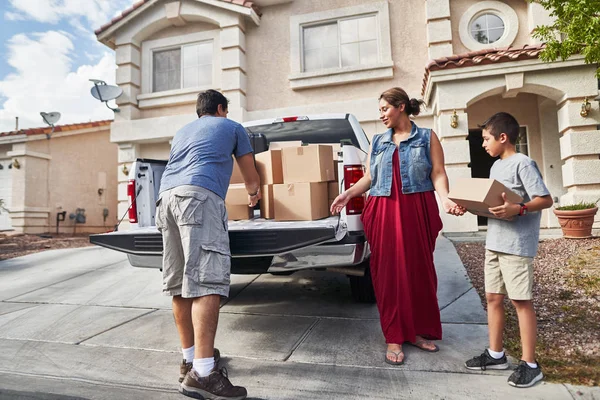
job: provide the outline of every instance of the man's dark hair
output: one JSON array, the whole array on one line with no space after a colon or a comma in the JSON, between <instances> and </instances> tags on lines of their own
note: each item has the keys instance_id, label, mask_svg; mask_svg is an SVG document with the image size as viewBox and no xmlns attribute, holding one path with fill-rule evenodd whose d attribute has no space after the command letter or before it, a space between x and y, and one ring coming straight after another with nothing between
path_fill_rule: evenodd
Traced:
<instances>
[{"instance_id":1,"label":"man's dark hair","mask_svg":"<svg viewBox=\"0 0 600 400\"><path fill-rule=\"evenodd\" d=\"M219 104L222 105L223 110L227 110L228 106L228 99L221 93L215 90L210 89L205 91L198 94L196 110L198 117L205 115L213 115L217 113Z\"/></svg>"},{"instance_id":2,"label":"man's dark hair","mask_svg":"<svg viewBox=\"0 0 600 400\"><path fill-rule=\"evenodd\" d=\"M506 134L510 143L514 145L517 141L519 134L520 127L516 119L511 114L504 112L499 112L492 116L479 126L482 129L487 129L490 134L497 140L503 132Z\"/></svg>"}]
</instances>

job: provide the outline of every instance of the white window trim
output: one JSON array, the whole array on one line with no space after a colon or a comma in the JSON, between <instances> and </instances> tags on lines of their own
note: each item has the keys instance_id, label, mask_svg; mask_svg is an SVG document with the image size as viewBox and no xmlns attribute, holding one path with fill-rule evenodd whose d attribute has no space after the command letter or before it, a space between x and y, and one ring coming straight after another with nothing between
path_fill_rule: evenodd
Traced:
<instances>
[{"instance_id":1,"label":"white window trim","mask_svg":"<svg viewBox=\"0 0 600 400\"><path fill-rule=\"evenodd\" d=\"M513 8L504 3L497 1L479 1L473 5L462 15L459 25L459 32L460 38L464 46L473 51L495 48L506 47L512 45L518 33L519 28L518 17ZM470 27L472 21L481 15L487 13L496 15L503 20L505 27L504 33L498 41L488 44L483 44L478 42L471 36Z\"/></svg>"},{"instance_id":2,"label":"white window trim","mask_svg":"<svg viewBox=\"0 0 600 400\"><path fill-rule=\"evenodd\" d=\"M300 89L321 86L335 85L344 83L389 78L393 77L393 64L391 52L391 41L389 12L388 1L381 2L300 15L290 17L290 57L291 73L289 78L292 89ZM302 68L303 54L302 31L305 26L317 25L338 20L375 14L377 21L378 56L379 60L377 64L346 67L340 67L308 72L303 72Z\"/></svg>"},{"instance_id":3,"label":"white window trim","mask_svg":"<svg viewBox=\"0 0 600 400\"><path fill-rule=\"evenodd\" d=\"M219 42L220 30L211 30L166 38L144 41L142 44L142 88L141 92L137 97L139 108L145 108L191 101L195 99L194 95L203 90L221 87L221 51ZM212 83L208 85L190 88L186 88L157 92L152 92L153 84L152 78L153 74L153 55L154 51L159 51L191 44L203 42L212 41L213 45L212 79Z\"/></svg>"}]
</instances>

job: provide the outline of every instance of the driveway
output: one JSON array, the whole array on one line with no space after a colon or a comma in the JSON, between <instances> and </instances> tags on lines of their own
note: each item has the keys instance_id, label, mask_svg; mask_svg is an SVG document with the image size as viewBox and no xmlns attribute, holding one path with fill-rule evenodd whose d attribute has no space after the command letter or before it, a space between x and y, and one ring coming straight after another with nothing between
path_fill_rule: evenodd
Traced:
<instances>
[{"instance_id":1,"label":"driveway","mask_svg":"<svg viewBox=\"0 0 600 400\"><path fill-rule=\"evenodd\" d=\"M334 273L310 271L285 277L265 275L233 275L231 297L222 304L216 345L221 351L233 383L246 386L251 399L463 399L467 398L488 399L512 398L533 399L600 399L600 390L566 385L542 383L530 389L515 389L505 384L510 371L471 372L463 368L465 359L481 352L487 344L486 317L480 302L451 243L442 236L437 242L436 259L439 281L439 299L444 331L439 353L431 354L407 346L405 366L391 367L383 362L385 346L375 305L355 304L351 299L346 277ZM177 392L178 365L182 360L171 310L170 299L160 295L161 279L159 270L132 268L123 254L96 247L79 249L55 250L0 262L0 399L184 399Z\"/></svg>"}]
</instances>

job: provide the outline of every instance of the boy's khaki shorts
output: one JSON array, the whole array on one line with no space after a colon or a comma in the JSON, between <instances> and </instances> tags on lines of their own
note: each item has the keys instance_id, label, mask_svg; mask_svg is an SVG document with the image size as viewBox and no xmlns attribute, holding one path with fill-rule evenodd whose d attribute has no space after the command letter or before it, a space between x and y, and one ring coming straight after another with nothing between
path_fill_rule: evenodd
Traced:
<instances>
[{"instance_id":1,"label":"boy's khaki shorts","mask_svg":"<svg viewBox=\"0 0 600 400\"><path fill-rule=\"evenodd\" d=\"M193 298L216 294L225 297L229 295L230 275L230 255L229 238L227 228L228 220L224 202L218 195L202 187L186 185L176 187L161 193L156 210L156 225L163 235L163 294L170 296L181 296L185 298Z\"/></svg>"},{"instance_id":2,"label":"boy's khaki shorts","mask_svg":"<svg viewBox=\"0 0 600 400\"><path fill-rule=\"evenodd\" d=\"M508 295L511 300L531 300L533 296L532 290L533 282L533 258L497 252L486 249L485 258L485 289L486 293L492 293Z\"/></svg>"}]
</instances>

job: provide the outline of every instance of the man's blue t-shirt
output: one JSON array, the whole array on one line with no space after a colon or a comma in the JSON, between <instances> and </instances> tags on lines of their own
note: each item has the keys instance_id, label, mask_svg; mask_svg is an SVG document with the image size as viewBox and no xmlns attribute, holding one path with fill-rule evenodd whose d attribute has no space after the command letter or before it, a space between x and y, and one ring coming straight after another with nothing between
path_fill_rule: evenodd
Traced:
<instances>
[{"instance_id":1,"label":"man's blue t-shirt","mask_svg":"<svg viewBox=\"0 0 600 400\"><path fill-rule=\"evenodd\" d=\"M161 179L160 192L182 185L193 185L205 188L225 199L233 167L232 155L239 157L252 152L250 140L244 128L238 123L223 117L204 116L185 126L176 133L173 139L168 163Z\"/></svg>"}]
</instances>

